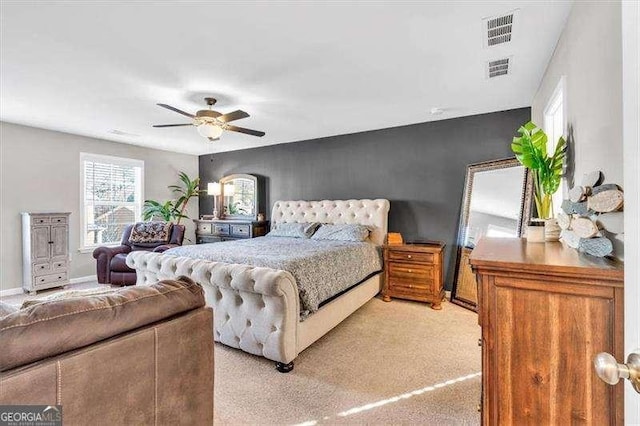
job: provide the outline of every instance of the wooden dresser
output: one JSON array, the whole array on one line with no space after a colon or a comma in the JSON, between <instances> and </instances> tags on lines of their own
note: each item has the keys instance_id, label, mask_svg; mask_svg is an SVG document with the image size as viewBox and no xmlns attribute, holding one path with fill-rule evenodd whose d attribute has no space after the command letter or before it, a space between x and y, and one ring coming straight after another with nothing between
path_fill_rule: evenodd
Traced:
<instances>
[{"instance_id":1,"label":"wooden dresser","mask_svg":"<svg viewBox=\"0 0 640 426\"><path fill-rule=\"evenodd\" d=\"M193 219L196 226L196 244L242 239L253 238L260 236L264 236L268 231L269 221L233 220L211 220Z\"/></svg>"},{"instance_id":2,"label":"wooden dresser","mask_svg":"<svg viewBox=\"0 0 640 426\"><path fill-rule=\"evenodd\" d=\"M619 359L623 359L623 267L621 263L584 255L559 243L528 243L522 239L499 239L483 238L473 250L470 261L478 282L478 319L482 329L482 421L484 425L515 424L623 424L623 383L610 387L597 377L593 365L593 357L600 352L609 352Z\"/></svg>"},{"instance_id":3,"label":"wooden dresser","mask_svg":"<svg viewBox=\"0 0 640 426\"><path fill-rule=\"evenodd\" d=\"M445 244L440 242L432 243L412 243L384 246L385 282L383 290L383 300L389 302L392 297L431 303L431 307L436 310L442 309L441 304L444 296L443 279L443 253Z\"/></svg>"}]
</instances>

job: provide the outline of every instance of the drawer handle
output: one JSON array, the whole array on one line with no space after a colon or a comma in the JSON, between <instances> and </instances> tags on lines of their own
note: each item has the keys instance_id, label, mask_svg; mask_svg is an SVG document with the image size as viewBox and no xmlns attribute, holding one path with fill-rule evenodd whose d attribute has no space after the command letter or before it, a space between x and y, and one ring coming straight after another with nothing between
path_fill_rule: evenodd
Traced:
<instances>
[{"instance_id":1,"label":"drawer handle","mask_svg":"<svg viewBox=\"0 0 640 426\"><path fill-rule=\"evenodd\" d=\"M39 269L45 269L45 266L43 265L39 267L41 268Z\"/></svg>"},{"instance_id":2,"label":"drawer handle","mask_svg":"<svg viewBox=\"0 0 640 426\"><path fill-rule=\"evenodd\" d=\"M482 339L478 339L478 343L477 343L479 347L482 347Z\"/></svg>"},{"instance_id":3,"label":"drawer handle","mask_svg":"<svg viewBox=\"0 0 640 426\"><path fill-rule=\"evenodd\" d=\"M408 260L409 259L412 259L412 255L407 255Z\"/></svg>"},{"instance_id":4,"label":"drawer handle","mask_svg":"<svg viewBox=\"0 0 640 426\"><path fill-rule=\"evenodd\" d=\"M408 269L408 270L409 273L413 273L413 270L412 269Z\"/></svg>"}]
</instances>

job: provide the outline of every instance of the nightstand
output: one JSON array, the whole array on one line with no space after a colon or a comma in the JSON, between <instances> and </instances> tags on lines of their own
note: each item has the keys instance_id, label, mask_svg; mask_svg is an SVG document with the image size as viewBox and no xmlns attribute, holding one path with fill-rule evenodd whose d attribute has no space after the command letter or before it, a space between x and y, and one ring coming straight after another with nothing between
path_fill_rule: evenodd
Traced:
<instances>
[{"instance_id":1,"label":"nightstand","mask_svg":"<svg viewBox=\"0 0 640 426\"><path fill-rule=\"evenodd\" d=\"M385 283L383 290L383 300L388 303L392 297L430 303L433 310L442 310L441 303L444 297L443 276L443 255L445 244L441 242L434 242L430 243L408 243L396 245L384 245Z\"/></svg>"}]
</instances>

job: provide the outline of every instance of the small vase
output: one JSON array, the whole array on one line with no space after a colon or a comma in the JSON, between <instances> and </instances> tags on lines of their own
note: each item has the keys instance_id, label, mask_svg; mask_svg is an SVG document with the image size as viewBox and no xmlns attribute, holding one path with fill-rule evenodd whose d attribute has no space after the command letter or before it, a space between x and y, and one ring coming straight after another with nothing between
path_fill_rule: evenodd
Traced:
<instances>
[{"instance_id":1,"label":"small vase","mask_svg":"<svg viewBox=\"0 0 640 426\"><path fill-rule=\"evenodd\" d=\"M526 239L528 243L545 243L545 221L540 219L532 219L527 226L526 231Z\"/></svg>"},{"instance_id":2,"label":"small vase","mask_svg":"<svg viewBox=\"0 0 640 426\"><path fill-rule=\"evenodd\" d=\"M561 229L556 218L545 219L544 232L544 238L546 242L555 242L559 241L560 237Z\"/></svg>"}]
</instances>

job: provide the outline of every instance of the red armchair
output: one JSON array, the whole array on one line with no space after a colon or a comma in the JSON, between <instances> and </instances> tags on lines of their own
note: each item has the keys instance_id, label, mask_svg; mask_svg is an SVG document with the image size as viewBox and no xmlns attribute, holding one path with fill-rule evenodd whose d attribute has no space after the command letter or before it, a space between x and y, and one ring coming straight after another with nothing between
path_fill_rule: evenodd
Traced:
<instances>
[{"instance_id":1,"label":"red armchair","mask_svg":"<svg viewBox=\"0 0 640 426\"><path fill-rule=\"evenodd\" d=\"M135 271L126 265L126 257L128 253L140 250L158 252L163 252L171 248L181 246L184 238L185 228L183 225L172 225L170 238L168 243L154 243L136 244L129 241L134 224L126 227L122 238L121 245L113 247L99 247L94 250L93 256L97 261L97 272L98 282L102 284L129 285L134 285L136 282L136 275Z\"/></svg>"}]
</instances>

